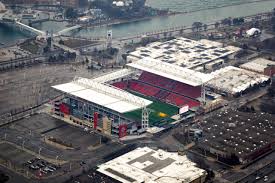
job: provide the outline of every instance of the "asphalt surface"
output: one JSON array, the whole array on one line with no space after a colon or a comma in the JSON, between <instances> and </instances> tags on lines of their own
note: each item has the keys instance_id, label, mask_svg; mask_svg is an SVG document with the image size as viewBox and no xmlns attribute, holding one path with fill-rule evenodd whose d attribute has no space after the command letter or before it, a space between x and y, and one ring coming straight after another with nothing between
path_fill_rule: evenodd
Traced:
<instances>
[{"instance_id":1,"label":"asphalt surface","mask_svg":"<svg viewBox=\"0 0 275 183\"><path fill-rule=\"evenodd\" d=\"M71 81L76 76L91 78L99 74L102 74L102 71L97 71L95 70L91 71L87 70L87 65L77 65L75 66L64 64L46 65L42 64L40 65L36 65L32 67L15 70L8 72L4 72L0 73L0 114L8 113L17 109L17 110L38 104L45 100L49 99L59 94L50 87L54 85L59 84Z\"/></svg>"}]
</instances>

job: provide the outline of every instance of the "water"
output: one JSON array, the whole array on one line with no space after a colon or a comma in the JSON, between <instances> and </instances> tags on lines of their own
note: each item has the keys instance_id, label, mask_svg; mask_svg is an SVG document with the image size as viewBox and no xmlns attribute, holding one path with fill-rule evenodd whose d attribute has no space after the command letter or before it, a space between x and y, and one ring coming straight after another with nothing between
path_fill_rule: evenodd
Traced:
<instances>
[{"instance_id":1,"label":"water","mask_svg":"<svg viewBox=\"0 0 275 183\"><path fill-rule=\"evenodd\" d=\"M168 1L160 0L147 0L146 4L152 7L158 8L161 9L168 9L179 12L187 12L196 11L204 9L214 8L226 6L231 5L235 5L248 3L258 1L256 0L166 0Z\"/></svg>"},{"instance_id":2,"label":"water","mask_svg":"<svg viewBox=\"0 0 275 183\"><path fill-rule=\"evenodd\" d=\"M148 20L137 22L115 25L108 27L107 26L98 28L82 30L74 35L78 36L89 37L105 36L108 29L112 29L114 37L119 37L135 35L146 32L163 29L171 27L182 26L190 26L193 22L198 21L205 23L215 22L224 18L231 17L235 17L246 16L268 11L271 11L275 5L275 0L271 1L267 1L244 4L240 4L235 6L232 6L196 11L203 8L209 8L215 6L221 6L230 5L243 2L252 2L255 0L171 0L167 1L161 0L148 0L148 4L158 8L165 7L178 11L195 11L190 13L166 17L159 17Z\"/></svg>"},{"instance_id":3,"label":"water","mask_svg":"<svg viewBox=\"0 0 275 183\"><path fill-rule=\"evenodd\" d=\"M19 31L15 30L11 28L0 24L0 43L4 43L5 44L10 43L14 42L13 43L20 39L23 39L28 37L28 35L24 34Z\"/></svg>"},{"instance_id":4,"label":"water","mask_svg":"<svg viewBox=\"0 0 275 183\"><path fill-rule=\"evenodd\" d=\"M171 27L180 26L190 26L193 22L198 21L205 23L215 22L224 18L231 17L235 17L252 15L258 13L270 11L275 7L275 0L265 1L265 0L254 2L258 0L147 0L147 4L153 7L164 9L168 8L175 11L182 12L191 12L189 13L166 17L159 17L148 20L139 21L139 22L128 23L110 26L109 27L105 26L97 28L93 28L82 30L79 32L71 34L73 35L85 37L97 37L106 35L107 30L112 29L114 37L130 36L146 32L163 29ZM34 27L46 31L52 31L55 33L65 28L67 24L60 22L45 22L40 24L35 24ZM22 35L18 35L17 31L13 32L4 33L7 32L0 27L0 42L9 41L15 40L22 37Z\"/></svg>"},{"instance_id":5,"label":"water","mask_svg":"<svg viewBox=\"0 0 275 183\"><path fill-rule=\"evenodd\" d=\"M46 21L48 22L38 23L33 25L34 28L41 30L50 32L53 31L53 33L63 30L68 24L67 22L60 22L50 21Z\"/></svg>"}]
</instances>

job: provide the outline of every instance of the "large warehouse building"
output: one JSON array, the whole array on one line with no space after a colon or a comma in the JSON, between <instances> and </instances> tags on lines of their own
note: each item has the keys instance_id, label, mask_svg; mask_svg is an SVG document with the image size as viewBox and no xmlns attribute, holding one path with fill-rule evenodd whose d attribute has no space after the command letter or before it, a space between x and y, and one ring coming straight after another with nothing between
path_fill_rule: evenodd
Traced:
<instances>
[{"instance_id":1,"label":"large warehouse building","mask_svg":"<svg viewBox=\"0 0 275 183\"><path fill-rule=\"evenodd\" d=\"M207 174L205 170L196 167L196 164L192 162L185 156L178 155L178 153L172 153L161 150L157 150L157 151L147 147L138 148L117 158L114 159L99 166L98 171L122 183L140 183L144 182L153 183L203 183L205 179Z\"/></svg>"},{"instance_id":2,"label":"large warehouse building","mask_svg":"<svg viewBox=\"0 0 275 183\"><path fill-rule=\"evenodd\" d=\"M270 114L258 112L253 113L249 113L241 112L237 110L230 110L226 111L222 111L203 121L201 125L203 129L203 138L199 143L201 148L212 154L216 155L218 160L226 162L232 164L236 164L240 163L245 164L270 151L274 150L275 146L275 136L274 132L275 124L275 117Z\"/></svg>"},{"instance_id":3,"label":"large warehouse building","mask_svg":"<svg viewBox=\"0 0 275 183\"><path fill-rule=\"evenodd\" d=\"M155 59L159 60L163 62L170 63L182 67L200 71L204 68L209 68L211 69L218 65L222 64L229 58L233 58L241 49L237 47L229 46L223 47L222 43L206 40L205 39L197 41L185 38L180 37L166 42L155 42L150 44L145 47L141 47L130 53L127 57L127 62L134 62L143 59Z\"/></svg>"},{"instance_id":4,"label":"large warehouse building","mask_svg":"<svg viewBox=\"0 0 275 183\"><path fill-rule=\"evenodd\" d=\"M207 84L207 86L217 92L227 96L238 96L250 90L251 88L256 87L269 82L270 78L264 75L232 66L228 66L228 67L223 68L211 73L210 75L214 78L210 80Z\"/></svg>"}]
</instances>

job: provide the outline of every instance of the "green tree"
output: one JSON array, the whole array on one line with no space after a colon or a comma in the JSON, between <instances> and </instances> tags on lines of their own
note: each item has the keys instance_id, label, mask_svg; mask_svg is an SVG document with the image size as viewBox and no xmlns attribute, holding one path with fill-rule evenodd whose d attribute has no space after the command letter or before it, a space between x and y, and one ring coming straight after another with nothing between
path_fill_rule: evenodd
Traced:
<instances>
[{"instance_id":1,"label":"green tree","mask_svg":"<svg viewBox=\"0 0 275 183\"><path fill-rule=\"evenodd\" d=\"M77 18L77 11L72 8L67 8L65 11L65 17L71 19Z\"/></svg>"}]
</instances>

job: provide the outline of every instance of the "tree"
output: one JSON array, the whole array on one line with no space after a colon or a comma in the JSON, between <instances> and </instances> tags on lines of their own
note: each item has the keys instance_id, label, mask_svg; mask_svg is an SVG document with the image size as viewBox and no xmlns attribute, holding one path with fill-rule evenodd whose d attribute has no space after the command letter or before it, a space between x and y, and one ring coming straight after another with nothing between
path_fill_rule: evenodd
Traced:
<instances>
[{"instance_id":1,"label":"tree","mask_svg":"<svg viewBox=\"0 0 275 183\"><path fill-rule=\"evenodd\" d=\"M77 18L77 11L72 8L67 8L65 11L65 17L68 18L72 19Z\"/></svg>"},{"instance_id":2,"label":"tree","mask_svg":"<svg viewBox=\"0 0 275 183\"><path fill-rule=\"evenodd\" d=\"M232 24L232 20L229 16L229 18L226 18L221 21L221 24L231 26Z\"/></svg>"},{"instance_id":3,"label":"tree","mask_svg":"<svg viewBox=\"0 0 275 183\"><path fill-rule=\"evenodd\" d=\"M215 26L216 29L219 28L220 24L221 23L217 22L216 21Z\"/></svg>"},{"instance_id":4,"label":"tree","mask_svg":"<svg viewBox=\"0 0 275 183\"><path fill-rule=\"evenodd\" d=\"M199 22L194 22L192 25L192 30L198 31L197 32L201 30L203 26L203 23Z\"/></svg>"},{"instance_id":5,"label":"tree","mask_svg":"<svg viewBox=\"0 0 275 183\"><path fill-rule=\"evenodd\" d=\"M205 24L202 26L204 27L204 31L207 31L208 26L209 25Z\"/></svg>"},{"instance_id":6,"label":"tree","mask_svg":"<svg viewBox=\"0 0 275 183\"><path fill-rule=\"evenodd\" d=\"M59 42L59 44L64 45L64 41L61 39Z\"/></svg>"}]
</instances>

